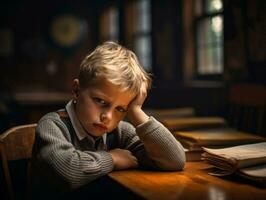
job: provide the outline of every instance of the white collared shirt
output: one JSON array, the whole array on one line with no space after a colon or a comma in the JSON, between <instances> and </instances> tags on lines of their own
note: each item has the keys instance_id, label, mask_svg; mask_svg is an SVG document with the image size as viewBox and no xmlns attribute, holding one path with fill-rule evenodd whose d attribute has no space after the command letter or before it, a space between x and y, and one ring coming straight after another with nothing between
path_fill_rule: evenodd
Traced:
<instances>
[{"instance_id":1,"label":"white collared shirt","mask_svg":"<svg viewBox=\"0 0 266 200\"><path fill-rule=\"evenodd\" d=\"M66 110L69 116L74 129L77 136L79 140L82 140L87 137L88 139L88 137L93 140L95 140L92 136L87 133L82 126L78 118L77 117L74 107L74 105L73 100L72 100L68 102L66 106ZM103 139L104 146L106 146L106 141L107 133L106 133L102 135L102 139Z\"/></svg>"}]
</instances>

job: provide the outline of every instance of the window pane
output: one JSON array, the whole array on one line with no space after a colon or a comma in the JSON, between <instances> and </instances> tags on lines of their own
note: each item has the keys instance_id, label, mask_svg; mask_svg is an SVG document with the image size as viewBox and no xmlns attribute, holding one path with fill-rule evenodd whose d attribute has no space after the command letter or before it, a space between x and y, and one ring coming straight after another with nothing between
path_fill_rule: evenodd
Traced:
<instances>
[{"instance_id":1,"label":"window pane","mask_svg":"<svg viewBox=\"0 0 266 200\"><path fill-rule=\"evenodd\" d=\"M223 69L223 19L221 15L218 15L218 16L206 18L198 22L197 40L198 54L197 52L198 66L198 73L201 74L211 74L222 73Z\"/></svg>"},{"instance_id":2,"label":"window pane","mask_svg":"<svg viewBox=\"0 0 266 200\"><path fill-rule=\"evenodd\" d=\"M213 74L222 73L223 71L223 48L219 46L207 46L204 48L202 48L198 50L198 64L199 62L198 73L201 74Z\"/></svg>"},{"instance_id":3,"label":"window pane","mask_svg":"<svg viewBox=\"0 0 266 200\"><path fill-rule=\"evenodd\" d=\"M150 4L151 4L150 0L139 0L134 2L134 15L133 17L135 21L134 26L134 33L133 38L134 50L139 60L141 65L143 66L145 70L151 72L151 67L152 69L151 62L151 35L150 37L151 29L151 9Z\"/></svg>"},{"instance_id":4,"label":"window pane","mask_svg":"<svg viewBox=\"0 0 266 200\"><path fill-rule=\"evenodd\" d=\"M151 11L150 4L150 0L140 0L137 2L136 9L136 14L137 18L136 25L136 31L138 32L140 31L147 32L151 30L151 22L150 15Z\"/></svg>"},{"instance_id":5,"label":"window pane","mask_svg":"<svg viewBox=\"0 0 266 200\"><path fill-rule=\"evenodd\" d=\"M148 36L144 35L146 36L141 36L136 38L134 48L136 54L140 62L140 63L146 71L150 72L151 70L151 40L150 36Z\"/></svg>"},{"instance_id":6,"label":"window pane","mask_svg":"<svg viewBox=\"0 0 266 200\"><path fill-rule=\"evenodd\" d=\"M112 40L116 40L117 42L118 38L118 19L119 21L118 16L118 11L116 7L111 7L109 13L109 31L110 39Z\"/></svg>"},{"instance_id":7,"label":"window pane","mask_svg":"<svg viewBox=\"0 0 266 200\"><path fill-rule=\"evenodd\" d=\"M222 11L223 7L223 5L222 0L206 0L205 9L207 13L210 13Z\"/></svg>"},{"instance_id":8,"label":"window pane","mask_svg":"<svg viewBox=\"0 0 266 200\"><path fill-rule=\"evenodd\" d=\"M220 16L210 17L202 20L198 23L197 42L198 45L202 45L212 43L219 43L222 41L223 33L223 20L222 16L218 15Z\"/></svg>"}]
</instances>

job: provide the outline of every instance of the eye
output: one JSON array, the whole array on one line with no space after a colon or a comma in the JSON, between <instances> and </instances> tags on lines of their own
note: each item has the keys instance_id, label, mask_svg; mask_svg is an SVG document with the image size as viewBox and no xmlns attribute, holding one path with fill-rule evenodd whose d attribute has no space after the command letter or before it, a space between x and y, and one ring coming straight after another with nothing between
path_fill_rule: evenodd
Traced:
<instances>
[{"instance_id":1,"label":"eye","mask_svg":"<svg viewBox=\"0 0 266 200\"><path fill-rule=\"evenodd\" d=\"M102 99L98 98L94 98L94 101L98 104L103 105L107 105L107 102Z\"/></svg>"},{"instance_id":2,"label":"eye","mask_svg":"<svg viewBox=\"0 0 266 200\"><path fill-rule=\"evenodd\" d=\"M116 109L118 112L125 113L127 110L121 107L117 107Z\"/></svg>"}]
</instances>

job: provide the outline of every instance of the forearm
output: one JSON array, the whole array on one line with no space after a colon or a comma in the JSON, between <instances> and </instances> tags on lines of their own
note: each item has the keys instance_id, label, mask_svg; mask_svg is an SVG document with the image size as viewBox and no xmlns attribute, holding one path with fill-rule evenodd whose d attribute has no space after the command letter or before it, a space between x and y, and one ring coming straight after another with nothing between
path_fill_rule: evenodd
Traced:
<instances>
[{"instance_id":1,"label":"forearm","mask_svg":"<svg viewBox=\"0 0 266 200\"><path fill-rule=\"evenodd\" d=\"M63 150L60 148L52 150L46 150L45 154L40 152L38 162L42 162L49 168L59 176L50 178L55 178L62 177L61 181L65 181L68 186L73 189L77 188L90 182L108 173L113 170L112 159L108 152L81 152L72 148L66 149L65 145Z\"/></svg>"},{"instance_id":2,"label":"forearm","mask_svg":"<svg viewBox=\"0 0 266 200\"><path fill-rule=\"evenodd\" d=\"M46 166L56 173L59 176L51 177L51 179L61 177L63 180L57 180L56 182L60 181L64 181L71 189L74 189L82 186L108 173L113 170L112 158L109 153L103 151L101 152L88 152L84 153L73 149L63 150L57 149L56 153L47 151L45 155L41 155L42 160L39 160L40 162L45 163Z\"/></svg>"},{"instance_id":3,"label":"forearm","mask_svg":"<svg viewBox=\"0 0 266 200\"><path fill-rule=\"evenodd\" d=\"M183 169L185 162L185 155L183 147L169 131L169 130L156 120L152 116L146 123L142 124L136 128L137 133L144 144L146 152L149 158L153 160L159 168L166 170L179 170Z\"/></svg>"},{"instance_id":4,"label":"forearm","mask_svg":"<svg viewBox=\"0 0 266 200\"><path fill-rule=\"evenodd\" d=\"M62 129L60 130L57 123L57 125L54 123L44 121L38 125L36 133L36 143L39 144L34 146L33 153L34 157L33 162L39 163L43 163L47 169L47 171L55 172L58 176L52 176L48 179L52 182L50 183L53 184L53 179L58 179L61 177L62 180L58 180L54 181L54 182L63 181L72 189L79 187L88 183L95 179L104 175L108 173L113 170L113 163L111 155L105 151L99 151L95 152L91 151L81 151L75 148L72 143L67 140L66 134L63 134ZM41 177L44 174L40 174Z\"/></svg>"}]
</instances>

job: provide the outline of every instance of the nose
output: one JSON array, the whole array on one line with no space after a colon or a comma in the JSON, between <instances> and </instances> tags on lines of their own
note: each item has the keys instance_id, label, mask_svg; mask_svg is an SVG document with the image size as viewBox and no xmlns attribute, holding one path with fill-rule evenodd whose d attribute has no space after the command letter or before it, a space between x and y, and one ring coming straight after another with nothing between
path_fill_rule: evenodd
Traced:
<instances>
[{"instance_id":1,"label":"nose","mask_svg":"<svg viewBox=\"0 0 266 200\"><path fill-rule=\"evenodd\" d=\"M101 122L105 123L109 122L112 118L112 111L110 110L106 111L103 111L100 116L100 118Z\"/></svg>"}]
</instances>

